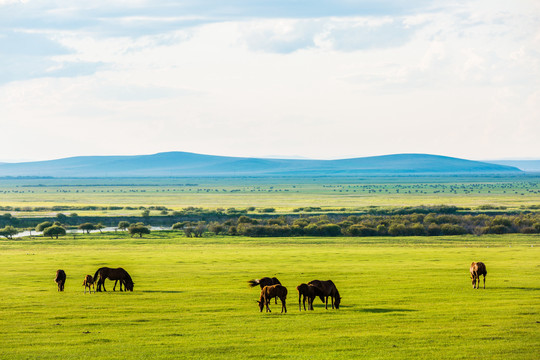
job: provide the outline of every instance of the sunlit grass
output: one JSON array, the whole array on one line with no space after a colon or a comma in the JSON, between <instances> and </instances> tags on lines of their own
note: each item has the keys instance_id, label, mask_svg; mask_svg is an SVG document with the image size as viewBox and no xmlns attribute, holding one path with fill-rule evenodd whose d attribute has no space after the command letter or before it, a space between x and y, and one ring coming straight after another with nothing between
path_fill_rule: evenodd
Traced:
<instances>
[{"instance_id":1,"label":"sunlit grass","mask_svg":"<svg viewBox=\"0 0 540 360\"><path fill-rule=\"evenodd\" d=\"M3 286L0 301L0 358L21 359L31 358L48 359L69 358L114 359L183 358L222 359L257 358L328 359L375 358L420 359L447 358L534 359L540 352L540 337L538 327L540 304L539 236L512 235L422 238L263 238L217 237L189 239L172 232L154 232L147 238L133 239L125 234L99 234L54 240L39 238L0 242L0 282ZM341 310L325 310L318 299L314 312L298 312L296 285L316 278L334 280L343 297ZM83 294L82 279L104 265L125 267L136 281L134 293L112 293L112 283L107 281L108 293ZM288 313L281 316L278 305L271 304L272 314L259 313L256 301L260 290L247 288L247 280L265 275L278 277L289 290ZM474 259L484 261L488 269L486 290L472 290L467 269ZM58 267L64 269L68 276L65 293L58 293L53 278Z\"/></svg>"}]
</instances>

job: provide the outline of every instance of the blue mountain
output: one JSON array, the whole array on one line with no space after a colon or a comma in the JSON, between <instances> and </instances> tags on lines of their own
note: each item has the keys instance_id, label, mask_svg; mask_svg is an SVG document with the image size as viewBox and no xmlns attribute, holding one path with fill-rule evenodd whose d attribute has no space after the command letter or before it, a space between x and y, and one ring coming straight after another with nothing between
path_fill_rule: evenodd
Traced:
<instances>
[{"instance_id":1,"label":"blue mountain","mask_svg":"<svg viewBox=\"0 0 540 360\"><path fill-rule=\"evenodd\" d=\"M217 156L184 152L167 152L150 155L126 156L83 156L44 161L13 163L0 163L0 176L41 176L64 177L164 177L227 176L311 176L348 175L451 174L473 174L520 173L520 169L510 166L436 155L422 154L401 154L333 160L281 159Z\"/></svg>"}]
</instances>

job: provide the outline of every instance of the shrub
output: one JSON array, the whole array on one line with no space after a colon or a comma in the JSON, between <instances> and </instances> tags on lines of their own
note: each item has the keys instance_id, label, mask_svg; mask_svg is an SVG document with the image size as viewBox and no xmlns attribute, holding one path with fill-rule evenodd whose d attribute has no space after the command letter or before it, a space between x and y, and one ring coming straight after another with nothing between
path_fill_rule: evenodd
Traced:
<instances>
[{"instance_id":1,"label":"shrub","mask_svg":"<svg viewBox=\"0 0 540 360\"><path fill-rule=\"evenodd\" d=\"M53 225L49 227L48 227L43 230L43 235L46 236L50 236L51 238L56 237L57 240L59 236L65 236L66 234L66 229L58 225Z\"/></svg>"},{"instance_id":2,"label":"shrub","mask_svg":"<svg viewBox=\"0 0 540 360\"><path fill-rule=\"evenodd\" d=\"M52 226L53 224L52 222L48 221L44 222L43 222L37 225L35 229L37 231L44 231L44 229Z\"/></svg>"},{"instance_id":3,"label":"shrub","mask_svg":"<svg viewBox=\"0 0 540 360\"><path fill-rule=\"evenodd\" d=\"M150 229L147 227L139 223L136 224L133 224L129 226L128 231L132 237L138 234L140 238L141 236L142 238L143 234L150 234Z\"/></svg>"}]
</instances>

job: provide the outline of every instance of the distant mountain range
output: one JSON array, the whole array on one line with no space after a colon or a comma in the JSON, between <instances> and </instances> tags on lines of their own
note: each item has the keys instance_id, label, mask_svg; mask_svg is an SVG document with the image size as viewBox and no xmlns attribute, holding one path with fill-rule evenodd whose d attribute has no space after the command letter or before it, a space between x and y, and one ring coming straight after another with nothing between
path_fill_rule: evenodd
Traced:
<instances>
[{"instance_id":1,"label":"distant mountain range","mask_svg":"<svg viewBox=\"0 0 540 360\"><path fill-rule=\"evenodd\" d=\"M334 160L280 159L217 156L184 152L167 152L150 155L126 156L83 156L44 161L13 163L0 163L0 176L87 177L185 177L208 176L316 176L377 175L464 174L520 173L522 171L517 167L428 154L401 154Z\"/></svg>"},{"instance_id":2,"label":"distant mountain range","mask_svg":"<svg viewBox=\"0 0 540 360\"><path fill-rule=\"evenodd\" d=\"M510 166L516 167L520 169L521 170L528 172L540 172L540 160L491 160L489 161L485 161L485 162L494 164Z\"/></svg>"}]
</instances>

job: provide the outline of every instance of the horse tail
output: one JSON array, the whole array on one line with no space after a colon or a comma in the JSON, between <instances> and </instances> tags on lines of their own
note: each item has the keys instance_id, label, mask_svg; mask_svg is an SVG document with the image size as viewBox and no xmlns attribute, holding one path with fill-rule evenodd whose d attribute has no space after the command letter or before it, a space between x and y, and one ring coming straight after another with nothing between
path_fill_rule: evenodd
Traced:
<instances>
[{"instance_id":1,"label":"horse tail","mask_svg":"<svg viewBox=\"0 0 540 360\"><path fill-rule=\"evenodd\" d=\"M98 274L99 276L100 270L103 268L99 268L95 273L94 276L94 278L93 278L95 282L98 278Z\"/></svg>"},{"instance_id":2,"label":"horse tail","mask_svg":"<svg viewBox=\"0 0 540 360\"><path fill-rule=\"evenodd\" d=\"M260 284L260 280L258 279L251 279L253 280L249 280L248 283L249 286L252 287L258 286Z\"/></svg>"}]
</instances>

